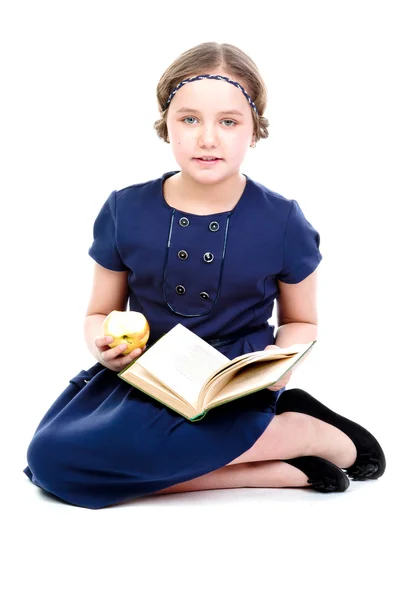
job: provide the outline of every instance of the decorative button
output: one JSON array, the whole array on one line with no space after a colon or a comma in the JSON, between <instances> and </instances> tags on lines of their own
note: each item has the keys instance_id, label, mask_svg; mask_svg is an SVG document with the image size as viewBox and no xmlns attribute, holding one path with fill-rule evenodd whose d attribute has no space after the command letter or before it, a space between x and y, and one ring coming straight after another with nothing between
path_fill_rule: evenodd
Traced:
<instances>
[{"instance_id":1,"label":"decorative button","mask_svg":"<svg viewBox=\"0 0 400 600\"><path fill-rule=\"evenodd\" d=\"M184 286L180 285L177 285L175 289L177 294L181 295L185 293L186 290L185 290Z\"/></svg>"},{"instance_id":2,"label":"decorative button","mask_svg":"<svg viewBox=\"0 0 400 600\"><path fill-rule=\"evenodd\" d=\"M179 224L183 227L187 227L189 224L189 219L185 217L181 217L179 220Z\"/></svg>"},{"instance_id":3,"label":"decorative button","mask_svg":"<svg viewBox=\"0 0 400 600\"><path fill-rule=\"evenodd\" d=\"M209 299L209 294L206 292L201 292L200 295L201 298L205 300Z\"/></svg>"},{"instance_id":4,"label":"decorative button","mask_svg":"<svg viewBox=\"0 0 400 600\"><path fill-rule=\"evenodd\" d=\"M211 222L209 225L210 232L211 231L215 232L219 230L219 223L215 221Z\"/></svg>"},{"instance_id":5,"label":"decorative button","mask_svg":"<svg viewBox=\"0 0 400 600\"><path fill-rule=\"evenodd\" d=\"M178 253L178 257L182 260L186 260L188 257L188 253L184 250L180 250Z\"/></svg>"},{"instance_id":6,"label":"decorative button","mask_svg":"<svg viewBox=\"0 0 400 600\"><path fill-rule=\"evenodd\" d=\"M214 255L210 252L206 252L203 256L204 261L207 263L211 263L214 259Z\"/></svg>"}]
</instances>

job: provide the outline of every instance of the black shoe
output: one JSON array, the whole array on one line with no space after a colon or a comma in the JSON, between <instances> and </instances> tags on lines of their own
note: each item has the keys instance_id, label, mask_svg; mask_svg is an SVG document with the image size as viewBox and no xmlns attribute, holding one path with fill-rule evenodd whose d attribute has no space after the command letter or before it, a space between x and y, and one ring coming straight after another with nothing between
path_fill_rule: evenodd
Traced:
<instances>
[{"instance_id":1,"label":"black shoe","mask_svg":"<svg viewBox=\"0 0 400 600\"><path fill-rule=\"evenodd\" d=\"M348 476L355 480L377 479L383 475L386 467L386 463L385 456L381 447L375 437L360 425L332 411L303 390L299 389L290 389L284 391L280 396L277 402L276 409L277 415L287 412L298 412L312 416L336 427L345 433L353 442L357 450L357 457L355 463L350 467L345 470Z\"/></svg>"},{"instance_id":2,"label":"black shoe","mask_svg":"<svg viewBox=\"0 0 400 600\"><path fill-rule=\"evenodd\" d=\"M306 456L283 461L299 469L309 477L308 482L311 488L323 493L334 492L344 492L349 487L350 482L346 474L338 467L332 463L322 458L313 456Z\"/></svg>"}]
</instances>

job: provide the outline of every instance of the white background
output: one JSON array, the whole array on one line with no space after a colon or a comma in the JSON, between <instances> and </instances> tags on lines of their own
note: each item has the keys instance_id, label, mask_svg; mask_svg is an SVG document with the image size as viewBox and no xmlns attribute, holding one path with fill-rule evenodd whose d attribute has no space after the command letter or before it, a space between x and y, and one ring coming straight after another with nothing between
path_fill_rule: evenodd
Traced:
<instances>
[{"instance_id":1,"label":"white background","mask_svg":"<svg viewBox=\"0 0 400 600\"><path fill-rule=\"evenodd\" d=\"M399 253L398 249L399 155L398 24L395 1L271 2L245 4L171 2L136 6L134 2L39 1L4 3L0 16L0 39L2 60L1 157L2 224L1 234L3 343L2 348L2 537L7 556L6 575L0 580L8 598L154 598L161 593L168 598L263 598L273 594L276 598L397 597L393 552L386 548L387 535L398 539L399 529L397 480L398 360ZM380 481L353 483L345 494L324 495L308 490L241 489L163 496L97 512L76 508L49 499L23 475L27 446L41 417L75 374L95 363L83 340L83 322L90 291L93 262L87 253L92 240L93 221L110 191L154 178L177 167L169 146L158 138L152 126L158 117L155 90L162 73L183 50L205 41L228 42L239 46L256 61L268 87L269 138L250 150L241 171L288 198L296 198L308 219L320 233L323 260L319 268L319 341L309 359L294 376L289 387L303 387L333 409L364 425L379 439L387 455L388 471Z\"/></svg>"}]
</instances>

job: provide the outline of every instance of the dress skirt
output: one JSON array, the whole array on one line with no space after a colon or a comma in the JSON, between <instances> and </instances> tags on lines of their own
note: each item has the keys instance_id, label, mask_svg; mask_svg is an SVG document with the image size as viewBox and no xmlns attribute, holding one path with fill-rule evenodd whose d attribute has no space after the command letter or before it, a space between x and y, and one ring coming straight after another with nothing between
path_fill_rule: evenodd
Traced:
<instances>
[{"instance_id":1,"label":"dress skirt","mask_svg":"<svg viewBox=\"0 0 400 600\"><path fill-rule=\"evenodd\" d=\"M68 385L44 416L34 435L27 452L28 465L24 471L33 483L49 493L71 504L86 508L97 509L151 494L176 484L193 479L223 467L252 447L274 418L276 402L283 389L278 392L263 390L212 409L201 421L192 422L123 381L116 372L97 363L87 370L83 370L69 381ZM231 355L239 354L232 349Z\"/></svg>"}]
</instances>

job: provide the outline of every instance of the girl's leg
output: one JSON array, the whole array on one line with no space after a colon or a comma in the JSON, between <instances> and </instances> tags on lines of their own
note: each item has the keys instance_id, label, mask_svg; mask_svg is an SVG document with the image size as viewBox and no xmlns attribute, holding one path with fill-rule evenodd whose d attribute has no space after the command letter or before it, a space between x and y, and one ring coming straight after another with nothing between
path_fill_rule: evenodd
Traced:
<instances>
[{"instance_id":1,"label":"girl's leg","mask_svg":"<svg viewBox=\"0 0 400 600\"><path fill-rule=\"evenodd\" d=\"M229 465L259 461L282 460L294 458L301 456L317 456L325 459L344 469L354 464L357 456L357 450L351 439L339 429L325 422L305 414L292 412L287 412L275 416L265 431L251 448L243 454L232 461Z\"/></svg>"},{"instance_id":2,"label":"girl's leg","mask_svg":"<svg viewBox=\"0 0 400 600\"><path fill-rule=\"evenodd\" d=\"M282 461L267 461L259 462L243 463L224 467L200 477L170 487L155 493L151 495L156 495L215 489L254 487L261 488L302 487L310 485L307 482L308 478L302 471Z\"/></svg>"},{"instance_id":3,"label":"girl's leg","mask_svg":"<svg viewBox=\"0 0 400 600\"><path fill-rule=\"evenodd\" d=\"M332 462L342 469L347 468L355 462L357 454L356 448L350 438L338 429L318 419L301 413L289 412L275 416L265 431L251 448L226 466L198 478L169 487L156 493L162 494L225 488L256 487L299 487L310 486L307 482L308 478L301 470L281 461L302 456L318 456Z\"/></svg>"}]
</instances>

